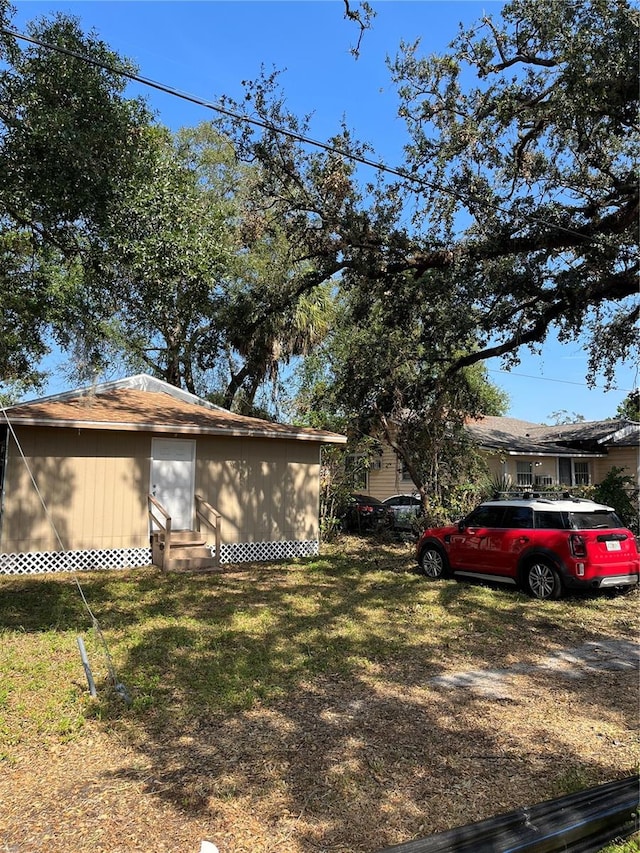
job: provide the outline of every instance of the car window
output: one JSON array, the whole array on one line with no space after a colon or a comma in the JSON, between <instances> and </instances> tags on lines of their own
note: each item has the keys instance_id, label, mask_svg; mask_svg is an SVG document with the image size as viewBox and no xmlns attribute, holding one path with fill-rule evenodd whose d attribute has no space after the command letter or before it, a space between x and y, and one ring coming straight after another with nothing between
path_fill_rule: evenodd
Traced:
<instances>
[{"instance_id":1,"label":"car window","mask_svg":"<svg viewBox=\"0 0 640 853\"><path fill-rule=\"evenodd\" d=\"M528 507L508 506L505 510L504 516L502 522L502 526L508 528L533 528L533 513L532 509Z\"/></svg>"},{"instance_id":2,"label":"car window","mask_svg":"<svg viewBox=\"0 0 640 853\"><path fill-rule=\"evenodd\" d=\"M504 507L492 506L481 506L472 512L465 520L465 526L470 527L497 527L502 526L501 522L504 511Z\"/></svg>"},{"instance_id":3,"label":"car window","mask_svg":"<svg viewBox=\"0 0 640 853\"><path fill-rule=\"evenodd\" d=\"M615 528L620 528L624 526L623 524L614 512L606 510L588 512L584 511L573 512L569 513L569 520L570 526L574 529L592 529Z\"/></svg>"},{"instance_id":4,"label":"car window","mask_svg":"<svg viewBox=\"0 0 640 853\"><path fill-rule=\"evenodd\" d=\"M566 513L558 511L535 512L535 527L539 529L566 529L569 527Z\"/></svg>"}]
</instances>

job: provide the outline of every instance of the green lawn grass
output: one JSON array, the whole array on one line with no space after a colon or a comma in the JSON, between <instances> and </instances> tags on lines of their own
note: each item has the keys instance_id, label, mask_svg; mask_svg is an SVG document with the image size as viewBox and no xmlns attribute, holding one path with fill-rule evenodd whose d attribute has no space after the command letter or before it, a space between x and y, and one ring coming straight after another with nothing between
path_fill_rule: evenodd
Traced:
<instances>
[{"instance_id":1,"label":"green lawn grass","mask_svg":"<svg viewBox=\"0 0 640 853\"><path fill-rule=\"evenodd\" d=\"M447 582L431 583L414 570L410 552L380 548L363 556L335 551L319 558L271 566L248 566L220 573L164 575L154 569L82 575L79 580L101 630L96 633L71 576L0 577L0 670L4 673L0 690L0 755L11 761L12 744L32 735L70 738L80 732L87 717L126 720L129 726L165 723L169 714L174 724L205 714L229 713L266 703L295 691L296 685L322 674L375 673L376 665L419 660L424 676L438 674L444 667L475 668L509 664L604 637L636 637L634 596L571 597L556 603L537 602L516 591ZM76 642L78 634L84 637L99 695L90 701ZM126 707L113 691L102 638L106 643L118 680L126 686L132 703Z\"/></svg>"},{"instance_id":2,"label":"green lawn grass","mask_svg":"<svg viewBox=\"0 0 640 853\"><path fill-rule=\"evenodd\" d=\"M81 849L86 826L60 814L57 797L47 798L44 791L60 791L68 809L81 808L77 785L108 791L111 778L119 779L128 798L124 813L131 832L144 834L148 812L168 801L176 808L172 829L154 818L158 842L171 832L177 849L184 849L183 831L197 839L203 814L215 834L231 824L240 849L268 849L275 825L288 850L311 849L330 823L345 850L370 850L381 844L377 828L384 822L389 843L420 836L633 773L635 706L628 690L633 672L559 677L549 687L544 669L526 669L564 650L611 640L637 640L639 594L571 596L558 602L538 602L515 590L447 581L431 582L417 571L410 547L371 540L343 539L318 558L272 564L245 565L203 574L163 574L156 569L82 574L78 579L98 624L93 625L72 575L0 577L0 769L5 768L3 796L11 797L12 833L19 840L43 823L60 821L61 849ZM532 673L513 684L513 698L498 702L467 689L447 691L430 686L429 678L446 673L511 668ZM34 783L33 772L43 774L40 811L24 826L21 793ZM91 699L77 645L77 636L83 636L99 695ZM77 761L88 755L92 772L77 782ZM126 704L114 689L113 673L132 701Z\"/></svg>"}]
</instances>

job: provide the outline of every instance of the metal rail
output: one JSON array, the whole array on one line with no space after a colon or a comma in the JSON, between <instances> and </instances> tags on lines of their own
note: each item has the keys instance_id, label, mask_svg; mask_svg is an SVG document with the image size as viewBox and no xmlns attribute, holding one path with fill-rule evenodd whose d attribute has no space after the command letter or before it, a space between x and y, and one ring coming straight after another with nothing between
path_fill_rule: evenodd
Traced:
<instances>
[{"instance_id":1,"label":"metal rail","mask_svg":"<svg viewBox=\"0 0 640 853\"><path fill-rule=\"evenodd\" d=\"M617 838L628 836L639 829L640 776L635 776L609 783L574 794L543 802L532 807L518 809L509 813L433 835L425 839L412 841L388 848L379 853L475 853L595 853Z\"/></svg>"}]
</instances>

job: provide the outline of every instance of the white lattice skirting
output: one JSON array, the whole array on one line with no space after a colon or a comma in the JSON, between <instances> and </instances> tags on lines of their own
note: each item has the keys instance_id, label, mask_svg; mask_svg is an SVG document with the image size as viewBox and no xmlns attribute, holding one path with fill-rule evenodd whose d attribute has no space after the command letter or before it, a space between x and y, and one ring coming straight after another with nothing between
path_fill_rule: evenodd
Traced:
<instances>
[{"instance_id":1,"label":"white lattice skirting","mask_svg":"<svg viewBox=\"0 0 640 853\"><path fill-rule=\"evenodd\" d=\"M266 562L301 557L317 556L319 552L318 540L300 540L296 541L234 543L221 545L220 563ZM210 546L213 555L215 553L215 547Z\"/></svg>"},{"instance_id":2,"label":"white lattice skirting","mask_svg":"<svg viewBox=\"0 0 640 853\"><path fill-rule=\"evenodd\" d=\"M117 570L150 566L152 562L151 548L124 549L84 550L64 552L43 552L0 554L0 575L23 575L62 572L110 570ZM298 540L300 541L236 543L221 546L220 564L251 562L267 562L298 557L318 556L319 550L318 540ZM210 546L213 555L216 549Z\"/></svg>"},{"instance_id":3,"label":"white lattice skirting","mask_svg":"<svg viewBox=\"0 0 640 853\"><path fill-rule=\"evenodd\" d=\"M92 549L63 552L43 552L0 554L0 574L20 575L56 572L89 571L132 568L151 565L151 548L138 548L136 549Z\"/></svg>"}]
</instances>

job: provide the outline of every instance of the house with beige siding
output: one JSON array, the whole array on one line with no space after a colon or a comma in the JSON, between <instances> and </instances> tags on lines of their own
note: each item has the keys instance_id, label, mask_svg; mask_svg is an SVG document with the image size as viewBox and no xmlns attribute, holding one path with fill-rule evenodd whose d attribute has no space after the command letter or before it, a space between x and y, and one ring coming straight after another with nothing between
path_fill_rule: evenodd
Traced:
<instances>
[{"instance_id":1,"label":"house with beige siding","mask_svg":"<svg viewBox=\"0 0 640 853\"><path fill-rule=\"evenodd\" d=\"M547 426L507 417L485 417L468 424L467 428L484 455L490 476L512 483L514 489L531 489L555 486L574 486L598 484L612 468L619 468L637 484L640 480L640 423L624 420L612 420ZM415 486L403 465L389 445L382 443L380 454L374 458L359 485L360 490L382 500L395 494L410 494L415 492Z\"/></svg>"},{"instance_id":2,"label":"house with beige siding","mask_svg":"<svg viewBox=\"0 0 640 853\"><path fill-rule=\"evenodd\" d=\"M510 481L515 488L532 488L548 486L575 486L599 484L612 468L619 468L637 484L640 474L639 448L640 444L640 424L625 420L612 420L547 426L505 417L486 417L468 425L468 429L485 454L490 473Z\"/></svg>"},{"instance_id":3,"label":"house with beige siding","mask_svg":"<svg viewBox=\"0 0 640 853\"><path fill-rule=\"evenodd\" d=\"M12 406L0 411L0 573L13 573L144 566L154 562L170 568L307 556L318 553L319 529L320 450L326 443L346 443L346 437L325 431L295 427L237 415L145 374Z\"/></svg>"}]
</instances>

